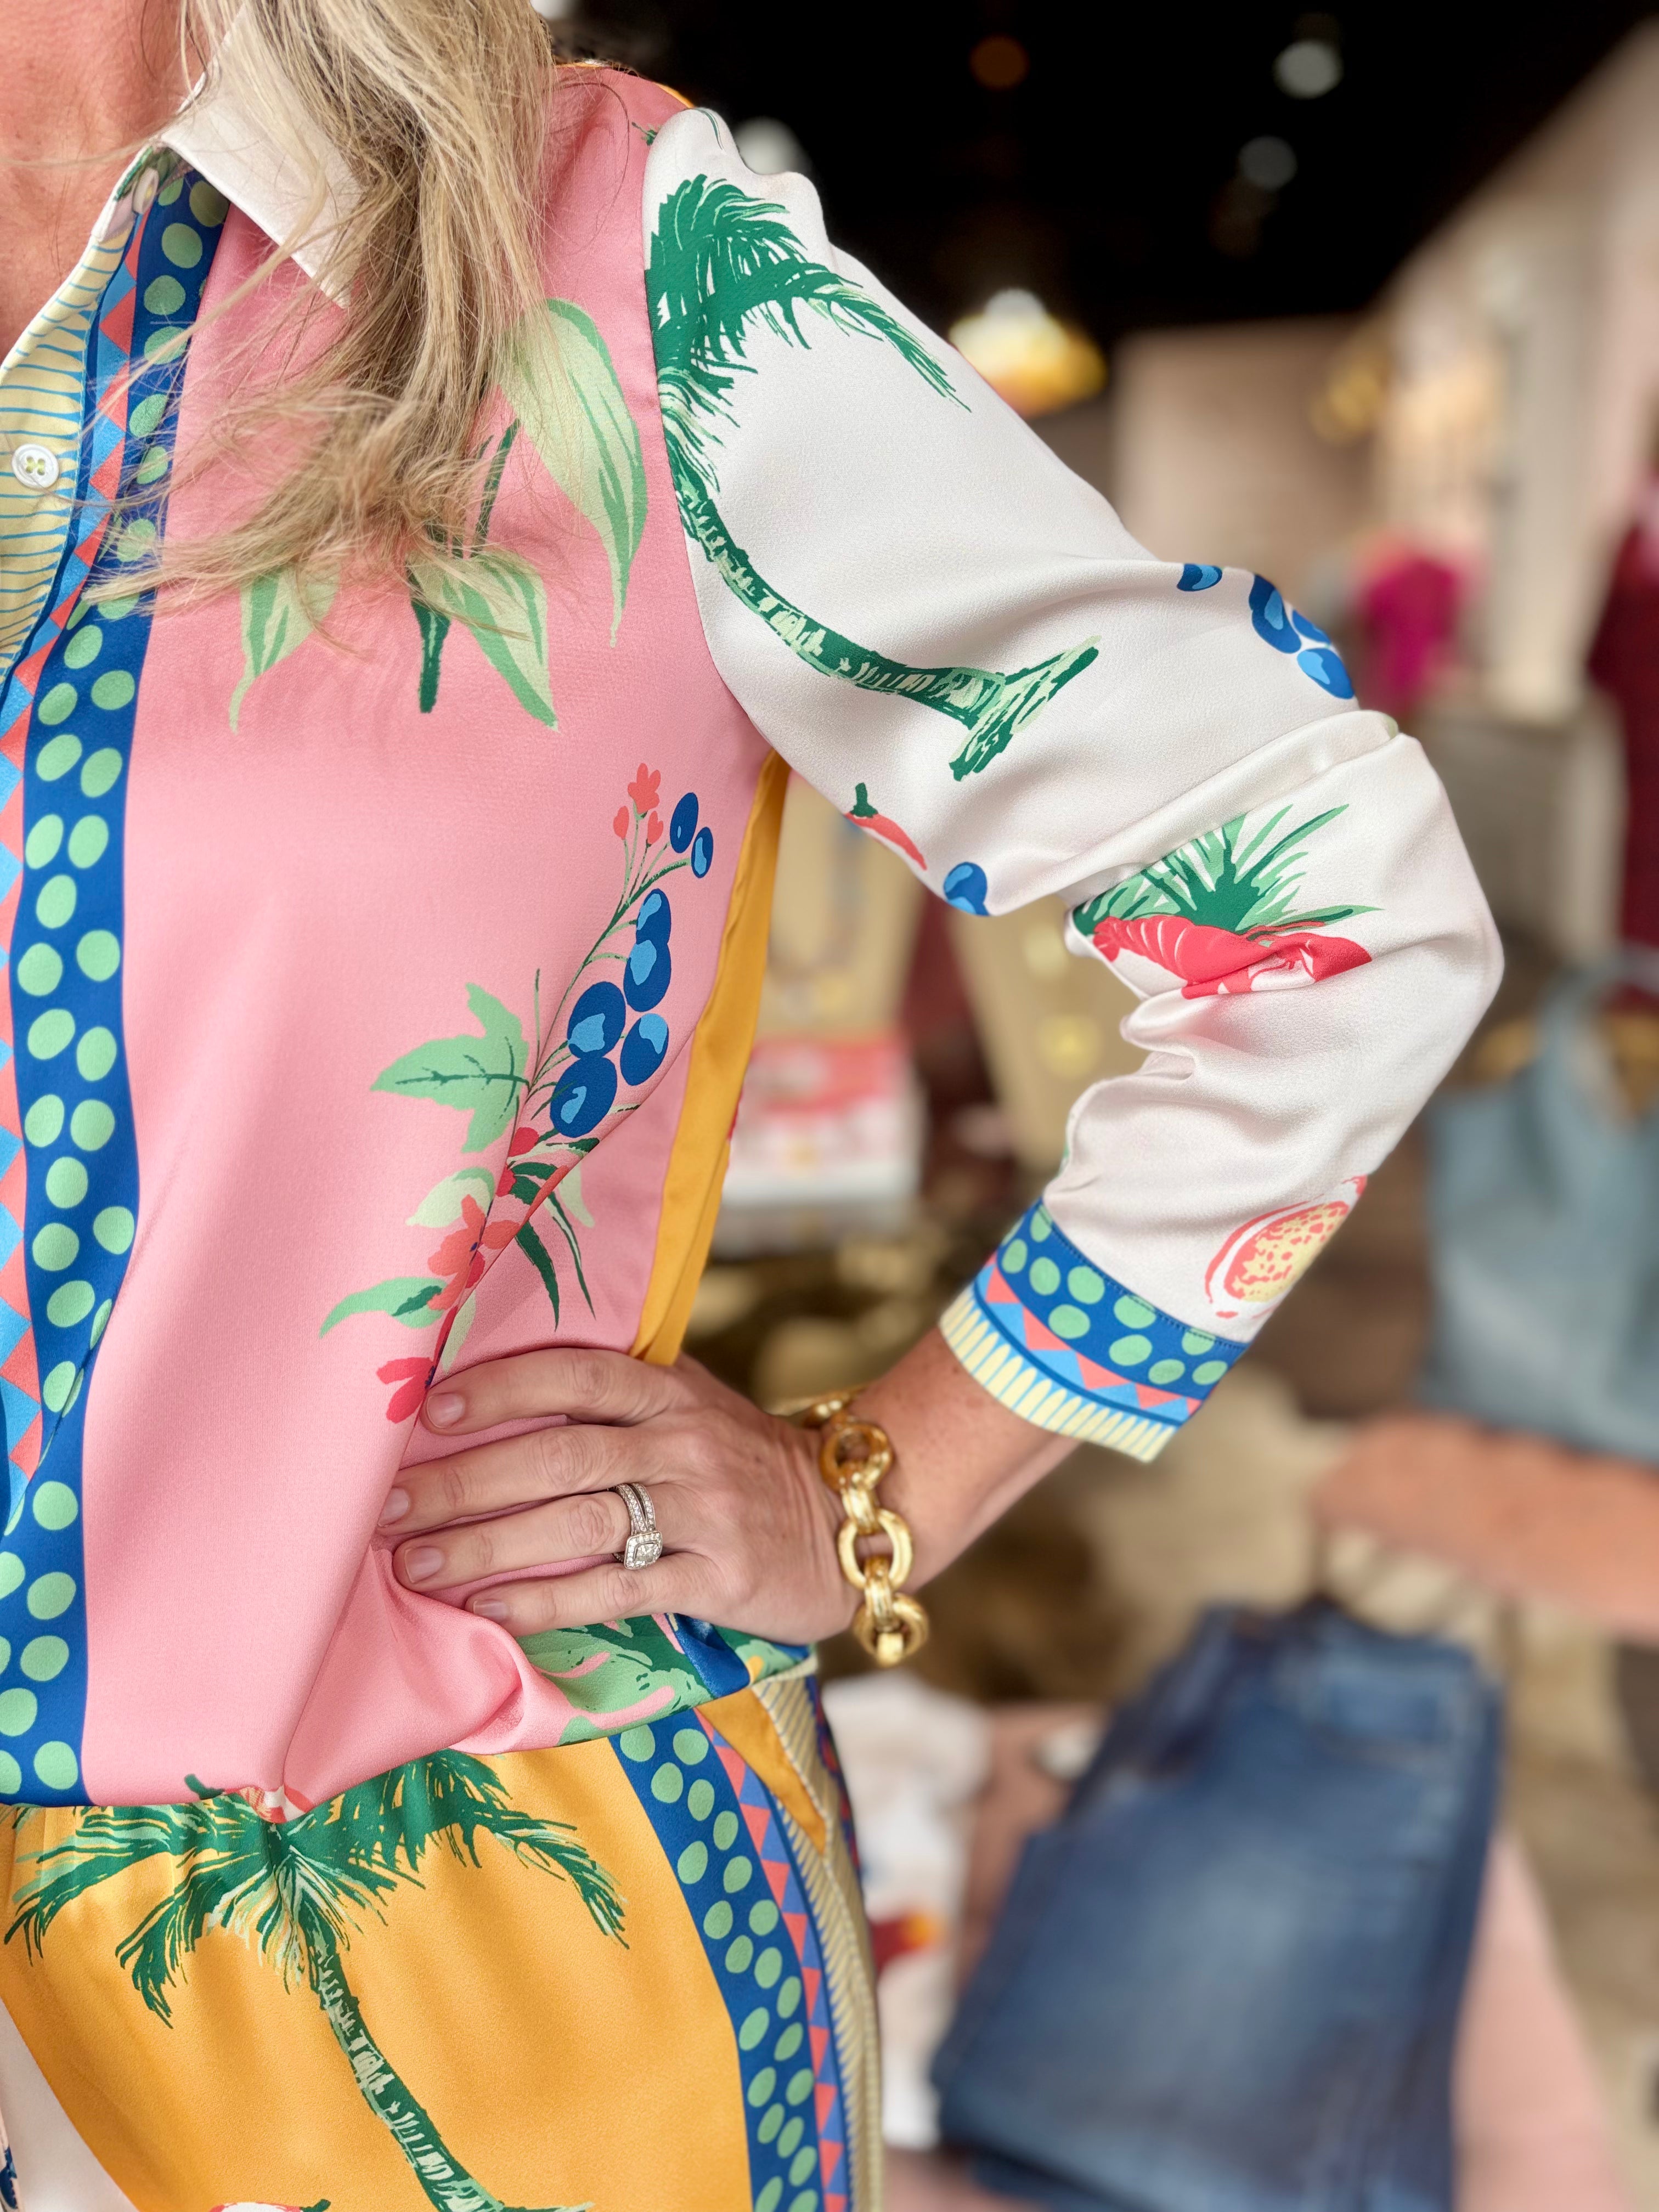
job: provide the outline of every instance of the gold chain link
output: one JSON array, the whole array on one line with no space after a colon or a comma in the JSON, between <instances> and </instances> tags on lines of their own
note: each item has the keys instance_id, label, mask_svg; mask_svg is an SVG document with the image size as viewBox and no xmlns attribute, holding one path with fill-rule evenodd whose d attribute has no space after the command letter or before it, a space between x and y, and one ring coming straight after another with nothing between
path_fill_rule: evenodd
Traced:
<instances>
[{"instance_id":1,"label":"gold chain link","mask_svg":"<svg viewBox=\"0 0 1659 2212\"><path fill-rule=\"evenodd\" d=\"M852 1625L855 1638L880 1667L893 1666L915 1655L927 1641L930 1626L924 1607L901 1590L914 1565L914 1544L909 1527L900 1515L878 1503L878 1486L895 1460L890 1438L878 1425L849 1416L850 1393L818 1398L797 1415L802 1425L821 1433L819 1463L823 1481L839 1496L845 1516L836 1542L843 1577L860 1595L862 1602ZM867 1540L886 1547L861 1558L858 1547Z\"/></svg>"}]
</instances>

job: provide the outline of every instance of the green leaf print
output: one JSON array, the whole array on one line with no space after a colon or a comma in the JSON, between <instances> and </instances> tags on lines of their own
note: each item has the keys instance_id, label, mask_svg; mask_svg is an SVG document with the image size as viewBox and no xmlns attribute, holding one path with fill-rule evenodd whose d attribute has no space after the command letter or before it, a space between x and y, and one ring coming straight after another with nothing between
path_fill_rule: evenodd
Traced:
<instances>
[{"instance_id":1,"label":"green leaf print","mask_svg":"<svg viewBox=\"0 0 1659 2212\"><path fill-rule=\"evenodd\" d=\"M514 335L501 378L503 391L549 474L599 536L609 562L612 591L612 641L622 618L633 560L641 540L647 514L647 486L640 435L603 337L591 318L571 301L549 298L544 314L527 317Z\"/></svg>"},{"instance_id":2,"label":"green leaf print","mask_svg":"<svg viewBox=\"0 0 1659 2212\"><path fill-rule=\"evenodd\" d=\"M344 1297L328 1313L319 1333L325 1336L338 1323L356 1315L366 1313L386 1314L414 1328L429 1327L437 1317L431 1306L432 1297L445 1287L441 1279L430 1276L392 1278Z\"/></svg>"},{"instance_id":3,"label":"green leaf print","mask_svg":"<svg viewBox=\"0 0 1659 2212\"><path fill-rule=\"evenodd\" d=\"M304 586L291 569L243 585L240 594L241 631L245 669L229 702L229 721L233 731L238 727L240 708L252 684L292 653L326 617L338 586L336 579L310 578Z\"/></svg>"},{"instance_id":4,"label":"green leaf print","mask_svg":"<svg viewBox=\"0 0 1659 2212\"><path fill-rule=\"evenodd\" d=\"M526 1220L517 1231L514 1241L534 1267L550 1298L555 1327L558 1325L560 1315L560 1294L557 1277L552 1259L531 1221Z\"/></svg>"},{"instance_id":5,"label":"green leaf print","mask_svg":"<svg viewBox=\"0 0 1659 2212\"><path fill-rule=\"evenodd\" d=\"M750 198L730 184L701 176L687 179L664 203L652 241L647 271L647 300L656 349L665 440L684 528L736 597L803 660L823 674L877 692L905 697L957 721L967 733L950 766L957 781L983 769L1062 688L1097 658L1095 638L1009 673L967 665L919 666L896 661L852 640L793 603L762 576L732 536L715 503L720 428L735 420L730 402L739 376L756 373L745 350L753 323L789 344L810 346L810 320L890 345L935 392L962 405L943 368L911 330L856 283L807 256L778 204Z\"/></svg>"},{"instance_id":6,"label":"green leaf print","mask_svg":"<svg viewBox=\"0 0 1659 2212\"><path fill-rule=\"evenodd\" d=\"M1291 810L1283 805L1247 838L1243 814L1180 848L1073 911L1075 925L1085 937L1104 919L1134 920L1168 914L1242 935L1319 927L1375 910L1368 906L1345 904L1316 908L1301 907L1298 899L1310 840L1346 810L1340 805L1295 825L1269 843Z\"/></svg>"},{"instance_id":7,"label":"green leaf print","mask_svg":"<svg viewBox=\"0 0 1659 2212\"><path fill-rule=\"evenodd\" d=\"M431 1190L413 1213L407 1217L408 1225L434 1228L447 1227L461 1218L465 1196L471 1194L487 1210L495 1191L495 1178L484 1168L467 1168L445 1177Z\"/></svg>"},{"instance_id":8,"label":"green leaf print","mask_svg":"<svg viewBox=\"0 0 1659 2212\"><path fill-rule=\"evenodd\" d=\"M442 645L436 623L459 622L472 634L489 662L506 680L522 708L550 729L557 726L548 663L548 607L544 581L524 561L500 548L476 551L461 563L447 565L417 560L410 563L410 577L418 618L422 615L423 670Z\"/></svg>"},{"instance_id":9,"label":"green leaf print","mask_svg":"<svg viewBox=\"0 0 1659 2212\"><path fill-rule=\"evenodd\" d=\"M403 1096L431 1099L472 1115L463 1149L472 1153L488 1148L510 1127L525 1084L528 1052L522 1024L511 1010L479 986L468 986L469 1006L483 1033L431 1040L398 1059L377 1076L372 1088Z\"/></svg>"},{"instance_id":10,"label":"green leaf print","mask_svg":"<svg viewBox=\"0 0 1659 2212\"><path fill-rule=\"evenodd\" d=\"M708 1701L708 1692L701 1678L653 1617L643 1616L571 1630L547 1631L518 1639L536 1668L556 1681L582 1717L567 1726L562 1742L580 1741L609 1732L603 1724L653 1698L659 1711L678 1711Z\"/></svg>"}]
</instances>

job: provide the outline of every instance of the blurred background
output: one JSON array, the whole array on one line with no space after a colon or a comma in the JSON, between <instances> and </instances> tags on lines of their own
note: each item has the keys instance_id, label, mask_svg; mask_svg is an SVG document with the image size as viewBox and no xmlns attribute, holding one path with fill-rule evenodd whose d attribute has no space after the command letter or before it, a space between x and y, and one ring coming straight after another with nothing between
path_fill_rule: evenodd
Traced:
<instances>
[{"instance_id":1,"label":"blurred background","mask_svg":"<svg viewBox=\"0 0 1659 2212\"><path fill-rule=\"evenodd\" d=\"M561 21L574 48L622 60L725 113L751 167L810 173L836 238L958 347L1157 555L1258 569L1338 638L1364 700L1400 717L1438 767L1507 944L1504 990L1447 1087L1243 1369L1154 1467L1082 1449L933 1589L935 1637L902 1684L833 1693L872 1878L900 2186L934 2187L927 2057L1021 1832L1053 1816L1109 1706L1133 1695L1218 1599L1282 1609L1324 1591L1366 1621L1473 1650L1509 1705L1499 1854L1483 1911L1456 2063L1460 2202L1500 2212L1659 2204L1659 968L1625 948L1659 945L1659 15L1633 5L1078 9L1037 0L899 0L871 25L744 0L574 0ZM690 1349L768 1405L872 1376L921 1334L1059 1160L1069 1101L1126 1065L1121 986L1062 951L1058 908L979 920L927 902L894 855L797 786L791 794L762 1028Z\"/></svg>"}]
</instances>

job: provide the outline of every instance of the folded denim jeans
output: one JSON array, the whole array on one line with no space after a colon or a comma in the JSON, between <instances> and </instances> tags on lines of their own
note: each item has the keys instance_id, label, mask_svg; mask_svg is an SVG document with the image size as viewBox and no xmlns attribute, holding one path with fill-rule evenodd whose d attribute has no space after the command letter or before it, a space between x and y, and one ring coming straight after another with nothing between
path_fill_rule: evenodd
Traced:
<instances>
[{"instance_id":1,"label":"folded denim jeans","mask_svg":"<svg viewBox=\"0 0 1659 2212\"><path fill-rule=\"evenodd\" d=\"M1501 1700L1466 1652L1435 1640L1385 1636L1319 1600L1281 1617L1218 1607L1139 1698L1118 1714L1060 1823L1029 1843L997 1927L933 2065L945 2140L970 2152L985 2185L1071 2212L1452 2212L1451 2063L1498 1788Z\"/></svg>"}]
</instances>

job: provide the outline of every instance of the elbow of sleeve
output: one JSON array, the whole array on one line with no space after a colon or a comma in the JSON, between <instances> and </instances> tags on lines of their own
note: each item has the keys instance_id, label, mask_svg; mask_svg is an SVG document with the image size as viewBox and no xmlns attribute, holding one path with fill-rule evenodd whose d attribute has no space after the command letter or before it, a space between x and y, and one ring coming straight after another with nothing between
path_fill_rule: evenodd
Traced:
<instances>
[{"instance_id":1,"label":"elbow of sleeve","mask_svg":"<svg viewBox=\"0 0 1659 2212\"><path fill-rule=\"evenodd\" d=\"M1451 938L1455 987L1447 994L1445 1012L1450 1056L1455 1057L1492 1003L1502 979L1504 960L1500 937L1487 902L1471 872L1468 892Z\"/></svg>"}]
</instances>

